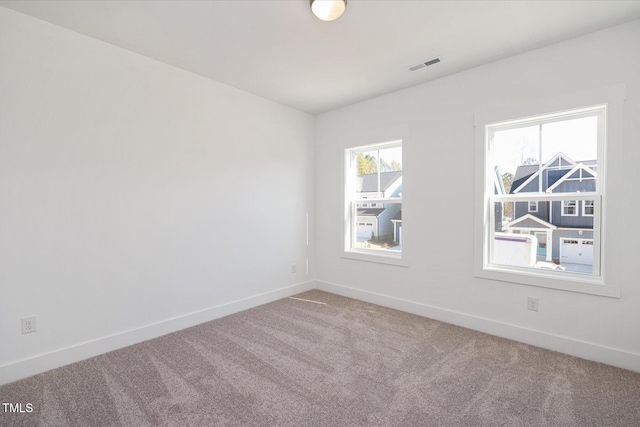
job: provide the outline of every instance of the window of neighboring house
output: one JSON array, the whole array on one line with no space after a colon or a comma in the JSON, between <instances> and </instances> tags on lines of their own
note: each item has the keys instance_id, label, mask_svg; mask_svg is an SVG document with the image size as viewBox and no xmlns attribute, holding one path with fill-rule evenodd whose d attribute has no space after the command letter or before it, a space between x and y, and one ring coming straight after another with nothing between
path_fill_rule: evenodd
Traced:
<instances>
[{"instance_id":1,"label":"window of neighboring house","mask_svg":"<svg viewBox=\"0 0 640 427\"><path fill-rule=\"evenodd\" d=\"M562 202L562 216L576 216L578 215L577 208L577 201L573 200L570 201L564 200Z\"/></svg>"},{"instance_id":2,"label":"window of neighboring house","mask_svg":"<svg viewBox=\"0 0 640 427\"><path fill-rule=\"evenodd\" d=\"M477 203L475 276L491 279L608 296L619 296L619 287L606 284L604 278L604 216L606 201L604 177L606 169L605 156L607 139L621 137L623 86L618 86L565 97L552 101L559 105L588 105L575 109L557 108L547 113L543 111L553 103L537 102L529 110L543 113L516 119L508 119L508 110L476 117L478 174L477 181ZM586 99L601 99L595 102L581 104ZM579 205L586 218L579 217ZM538 212L532 217L528 212ZM541 201L546 208L540 209Z\"/></svg>"},{"instance_id":3,"label":"window of neighboring house","mask_svg":"<svg viewBox=\"0 0 640 427\"><path fill-rule=\"evenodd\" d=\"M593 216L594 214L594 201L592 200L584 200L583 203L582 215L585 216Z\"/></svg>"},{"instance_id":4,"label":"window of neighboring house","mask_svg":"<svg viewBox=\"0 0 640 427\"><path fill-rule=\"evenodd\" d=\"M405 265L401 243L402 229L402 141L391 142L352 148L345 150L345 246L344 257L400 265ZM373 198L376 202L364 205L363 201L371 202Z\"/></svg>"}]
</instances>

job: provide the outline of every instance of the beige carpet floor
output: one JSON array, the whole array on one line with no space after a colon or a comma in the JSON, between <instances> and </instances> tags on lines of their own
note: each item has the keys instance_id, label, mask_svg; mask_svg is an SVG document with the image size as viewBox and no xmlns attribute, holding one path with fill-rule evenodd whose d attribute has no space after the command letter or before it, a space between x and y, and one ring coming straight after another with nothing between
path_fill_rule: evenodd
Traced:
<instances>
[{"instance_id":1,"label":"beige carpet floor","mask_svg":"<svg viewBox=\"0 0 640 427\"><path fill-rule=\"evenodd\" d=\"M319 291L311 291L76 363L0 387L0 401L34 405L32 413L14 414L0 412L1 426L476 426L640 426L640 374L584 360L405 313Z\"/></svg>"}]
</instances>

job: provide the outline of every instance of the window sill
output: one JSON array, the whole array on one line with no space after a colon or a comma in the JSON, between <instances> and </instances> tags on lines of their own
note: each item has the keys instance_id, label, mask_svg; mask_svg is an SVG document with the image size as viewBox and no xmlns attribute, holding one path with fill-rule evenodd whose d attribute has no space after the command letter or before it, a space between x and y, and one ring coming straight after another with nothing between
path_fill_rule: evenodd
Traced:
<instances>
[{"instance_id":1,"label":"window sill","mask_svg":"<svg viewBox=\"0 0 640 427\"><path fill-rule=\"evenodd\" d=\"M615 286L606 285L601 277L567 273L556 273L544 271L523 271L491 266L489 266L475 271L475 276L481 278L526 285L594 295L615 298L620 298L620 288Z\"/></svg>"},{"instance_id":2,"label":"window sill","mask_svg":"<svg viewBox=\"0 0 640 427\"><path fill-rule=\"evenodd\" d=\"M341 258L361 261L405 267L409 266L406 260L402 259L402 254L393 255L393 254L372 253L371 251L362 251L353 250L349 251L344 251Z\"/></svg>"}]
</instances>

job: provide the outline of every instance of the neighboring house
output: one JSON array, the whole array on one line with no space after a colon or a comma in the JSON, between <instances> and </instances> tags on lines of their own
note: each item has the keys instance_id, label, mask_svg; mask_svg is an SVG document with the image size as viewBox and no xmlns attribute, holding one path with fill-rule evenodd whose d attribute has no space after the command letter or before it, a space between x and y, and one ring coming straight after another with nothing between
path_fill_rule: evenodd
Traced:
<instances>
[{"instance_id":1,"label":"neighboring house","mask_svg":"<svg viewBox=\"0 0 640 427\"><path fill-rule=\"evenodd\" d=\"M400 246L402 243L402 210L400 210L391 220L393 224L394 235L393 240L399 244Z\"/></svg>"},{"instance_id":2,"label":"neighboring house","mask_svg":"<svg viewBox=\"0 0 640 427\"><path fill-rule=\"evenodd\" d=\"M537 254L539 259L560 264L576 264L593 265L593 221L594 205L593 201L530 201L514 202L514 219L503 226L503 231L514 233L536 235L538 242ZM517 168L509 194L519 194L531 192L541 193L595 192L596 186L597 165L595 160L577 162L562 153L558 153L540 168L539 165L522 165Z\"/></svg>"},{"instance_id":3,"label":"neighboring house","mask_svg":"<svg viewBox=\"0 0 640 427\"><path fill-rule=\"evenodd\" d=\"M508 221L512 218L504 218L503 213L503 203L496 203L494 208L495 210L494 214L495 227L495 231L498 232L502 231L503 221ZM493 176L493 180L494 194L498 195L502 195L506 194L503 181L502 176L498 167L495 167Z\"/></svg>"},{"instance_id":4,"label":"neighboring house","mask_svg":"<svg viewBox=\"0 0 640 427\"><path fill-rule=\"evenodd\" d=\"M380 239L385 239L391 237L394 241L399 242L399 236L401 232L401 218L396 218L401 209L401 203L388 203L376 202L375 199L385 199L395 197L399 197L402 191L402 171L393 171L361 175L357 176L356 190L359 197L373 200L369 203L361 203L357 204L356 227L356 238L369 240L373 237ZM381 182L378 188L378 178Z\"/></svg>"}]
</instances>

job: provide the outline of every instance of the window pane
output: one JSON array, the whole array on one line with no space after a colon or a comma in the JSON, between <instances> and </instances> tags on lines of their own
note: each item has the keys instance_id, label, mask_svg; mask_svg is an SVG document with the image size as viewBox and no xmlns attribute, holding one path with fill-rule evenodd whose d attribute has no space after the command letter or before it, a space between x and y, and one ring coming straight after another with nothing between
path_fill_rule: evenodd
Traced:
<instances>
[{"instance_id":1,"label":"window pane","mask_svg":"<svg viewBox=\"0 0 640 427\"><path fill-rule=\"evenodd\" d=\"M495 131L493 138L493 162L492 169L497 171L504 184L506 195L524 192L552 192L556 193L583 192L596 192L598 120L596 116L576 119L563 120L538 125Z\"/></svg>"},{"instance_id":2,"label":"window pane","mask_svg":"<svg viewBox=\"0 0 640 427\"><path fill-rule=\"evenodd\" d=\"M493 137L493 160L492 171L497 167L500 175L508 185L505 185L505 191L508 195L512 191L511 184L514 181L522 182L522 178L526 178L538 170L539 158L539 126L530 126L520 128L496 131ZM524 165L528 166L518 174L518 167Z\"/></svg>"},{"instance_id":3,"label":"window pane","mask_svg":"<svg viewBox=\"0 0 640 427\"><path fill-rule=\"evenodd\" d=\"M355 222L356 226L354 231L353 242L353 248L364 249L369 249L379 251L385 251L400 252L402 240L402 203L396 202L387 202L385 203L378 203L379 208L357 208Z\"/></svg>"},{"instance_id":4,"label":"window pane","mask_svg":"<svg viewBox=\"0 0 640 427\"><path fill-rule=\"evenodd\" d=\"M402 171L402 147L399 146L397 147L383 149L379 151L380 161L380 171L385 172Z\"/></svg>"},{"instance_id":5,"label":"window pane","mask_svg":"<svg viewBox=\"0 0 640 427\"><path fill-rule=\"evenodd\" d=\"M577 209L577 201L543 201L537 201L538 213L527 212L532 201L504 202L494 202L494 241L488 262L496 265L522 267L537 270L555 270L561 272L593 274L594 247L593 216L587 217L580 215L561 217L560 213L554 213L562 209L572 212ZM514 219L510 220L505 213L508 205ZM587 201L592 210L595 201Z\"/></svg>"},{"instance_id":6,"label":"window pane","mask_svg":"<svg viewBox=\"0 0 640 427\"><path fill-rule=\"evenodd\" d=\"M542 125L542 152L543 163L548 166L543 175L544 189L556 193L583 192L594 192L596 188L597 156L597 116L560 121Z\"/></svg>"},{"instance_id":7,"label":"window pane","mask_svg":"<svg viewBox=\"0 0 640 427\"><path fill-rule=\"evenodd\" d=\"M583 163L587 165L594 165L597 158L597 117L592 116L577 119L565 120L542 125L542 157L543 163L546 163L559 153L561 153L565 155L576 163Z\"/></svg>"}]
</instances>

